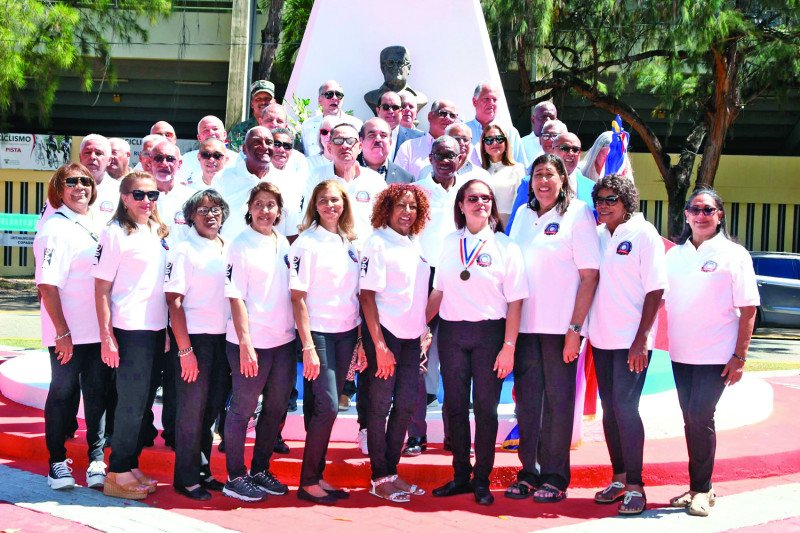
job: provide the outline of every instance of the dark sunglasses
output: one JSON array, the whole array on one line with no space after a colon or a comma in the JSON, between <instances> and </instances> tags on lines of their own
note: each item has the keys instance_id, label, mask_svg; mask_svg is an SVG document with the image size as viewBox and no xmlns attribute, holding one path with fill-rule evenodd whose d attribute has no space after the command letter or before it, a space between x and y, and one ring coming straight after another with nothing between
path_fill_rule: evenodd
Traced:
<instances>
[{"instance_id":1,"label":"dark sunglasses","mask_svg":"<svg viewBox=\"0 0 800 533\"><path fill-rule=\"evenodd\" d=\"M469 203L476 203L479 201L485 204L493 202L493 196L489 195L470 195L466 197L466 198Z\"/></svg>"},{"instance_id":2,"label":"dark sunglasses","mask_svg":"<svg viewBox=\"0 0 800 533\"><path fill-rule=\"evenodd\" d=\"M145 197L152 202L155 202L158 198L160 193L156 190L150 191L134 190L129 193L135 201L142 201Z\"/></svg>"},{"instance_id":3,"label":"dark sunglasses","mask_svg":"<svg viewBox=\"0 0 800 533\"><path fill-rule=\"evenodd\" d=\"M331 99L335 96L340 99L344 99L344 93L339 91L327 91L321 94L327 99Z\"/></svg>"},{"instance_id":4,"label":"dark sunglasses","mask_svg":"<svg viewBox=\"0 0 800 533\"><path fill-rule=\"evenodd\" d=\"M701 213L707 216L711 216L718 211L718 208L708 206L704 207L691 206L686 209L691 215L696 216L700 215Z\"/></svg>"},{"instance_id":5,"label":"dark sunglasses","mask_svg":"<svg viewBox=\"0 0 800 533\"><path fill-rule=\"evenodd\" d=\"M78 183L85 187L92 187L94 183L93 177L83 176L78 177L69 177L65 178L65 183L66 187L71 188L77 187Z\"/></svg>"},{"instance_id":6,"label":"dark sunglasses","mask_svg":"<svg viewBox=\"0 0 800 533\"><path fill-rule=\"evenodd\" d=\"M619 195L610 195L604 197L598 196L595 200L595 206L600 206L604 204L607 206L612 206L616 205L619 199Z\"/></svg>"},{"instance_id":7,"label":"dark sunglasses","mask_svg":"<svg viewBox=\"0 0 800 533\"><path fill-rule=\"evenodd\" d=\"M168 163L173 163L178 160L175 156L169 155L165 156L160 154L156 154L151 158L157 163L162 163L165 161Z\"/></svg>"},{"instance_id":8,"label":"dark sunglasses","mask_svg":"<svg viewBox=\"0 0 800 533\"><path fill-rule=\"evenodd\" d=\"M449 118L453 120L455 120L458 118L458 114L444 110L440 110L436 111L437 116L441 118Z\"/></svg>"},{"instance_id":9,"label":"dark sunglasses","mask_svg":"<svg viewBox=\"0 0 800 533\"><path fill-rule=\"evenodd\" d=\"M274 147L277 148L282 148L287 151L289 151L293 149L293 144L289 142L285 142L275 141L274 143Z\"/></svg>"},{"instance_id":10,"label":"dark sunglasses","mask_svg":"<svg viewBox=\"0 0 800 533\"><path fill-rule=\"evenodd\" d=\"M559 148L560 151L566 153L572 153L577 154L581 152L581 147L570 146L564 145L560 145Z\"/></svg>"},{"instance_id":11,"label":"dark sunglasses","mask_svg":"<svg viewBox=\"0 0 800 533\"><path fill-rule=\"evenodd\" d=\"M440 161L449 160L453 160L457 158L459 154L451 153L436 153L432 154L432 156L435 160Z\"/></svg>"},{"instance_id":12,"label":"dark sunglasses","mask_svg":"<svg viewBox=\"0 0 800 533\"><path fill-rule=\"evenodd\" d=\"M496 143L498 144L502 144L506 142L506 137L505 137L501 135L496 135L498 136L487 136L483 138L483 142L487 145L491 145Z\"/></svg>"},{"instance_id":13,"label":"dark sunglasses","mask_svg":"<svg viewBox=\"0 0 800 533\"><path fill-rule=\"evenodd\" d=\"M201 150L200 155L202 158L207 160L213 158L218 161L224 158L225 154L218 152L212 152L202 151Z\"/></svg>"},{"instance_id":14,"label":"dark sunglasses","mask_svg":"<svg viewBox=\"0 0 800 533\"><path fill-rule=\"evenodd\" d=\"M357 142L357 138L353 137L336 137L331 140L331 143L338 146L345 144L348 146L353 146Z\"/></svg>"},{"instance_id":15,"label":"dark sunglasses","mask_svg":"<svg viewBox=\"0 0 800 533\"><path fill-rule=\"evenodd\" d=\"M393 105L387 104L384 103L379 105L380 108L385 111L390 111L396 112L400 110L401 106L397 105Z\"/></svg>"}]
</instances>

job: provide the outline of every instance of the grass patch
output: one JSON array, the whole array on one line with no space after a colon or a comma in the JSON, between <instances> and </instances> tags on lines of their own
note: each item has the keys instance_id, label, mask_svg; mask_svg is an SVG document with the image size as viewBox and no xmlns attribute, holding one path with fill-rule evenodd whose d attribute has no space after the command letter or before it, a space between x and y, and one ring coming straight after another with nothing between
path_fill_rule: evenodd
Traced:
<instances>
[{"instance_id":1,"label":"grass patch","mask_svg":"<svg viewBox=\"0 0 800 533\"><path fill-rule=\"evenodd\" d=\"M770 371L795 370L800 370L800 362L773 361L765 360L748 359L744 369L749 372Z\"/></svg>"},{"instance_id":2,"label":"grass patch","mask_svg":"<svg viewBox=\"0 0 800 533\"><path fill-rule=\"evenodd\" d=\"M0 338L0 345L26 349L38 349L42 348L41 339L35 338Z\"/></svg>"}]
</instances>

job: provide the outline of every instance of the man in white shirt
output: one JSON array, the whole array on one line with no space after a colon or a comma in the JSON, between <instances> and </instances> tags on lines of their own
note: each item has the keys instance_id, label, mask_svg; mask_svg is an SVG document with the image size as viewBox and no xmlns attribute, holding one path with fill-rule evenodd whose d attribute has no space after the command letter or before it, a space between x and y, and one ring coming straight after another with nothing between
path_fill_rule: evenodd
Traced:
<instances>
[{"instance_id":1,"label":"man in white shirt","mask_svg":"<svg viewBox=\"0 0 800 533\"><path fill-rule=\"evenodd\" d=\"M319 154L321 150L318 140L319 129L324 117L334 117L340 119L334 123L351 123L358 130L362 127L362 121L357 118L345 113L343 107L344 91L337 80L329 80L320 86L318 92L318 102L322 109L322 113L309 118L302 123L302 137L304 149L304 153L308 156Z\"/></svg>"},{"instance_id":2,"label":"man in white shirt","mask_svg":"<svg viewBox=\"0 0 800 533\"><path fill-rule=\"evenodd\" d=\"M139 155L139 161L133 169L137 171L144 171L152 174L151 165L151 151L154 146L169 139L159 134L150 134L142 138L142 146Z\"/></svg>"},{"instance_id":3,"label":"man in white shirt","mask_svg":"<svg viewBox=\"0 0 800 533\"><path fill-rule=\"evenodd\" d=\"M475 111L475 118L465 124L472 130L472 138L474 145L481 142L484 127L496 120L497 102L501 94L502 88L496 88L487 82L482 82L474 90L472 101ZM515 162L520 163L527 167L528 161L517 130L511 123L501 123L507 133L507 141L512 153ZM476 146L477 152L480 153L480 147Z\"/></svg>"},{"instance_id":4,"label":"man in white shirt","mask_svg":"<svg viewBox=\"0 0 800 533\"><path fill-rule=\"evenodd\" d=\"M429 158L434 140L444 134L446 128L458 120L455 103L449 100L435 100L428 115L429 131L425 135L406 141L399 147L394 162L399 166L414 176L419 176L421 170L430 164Z\"/></svg>"},{"instance_id":5,"label":"man in white shirt","mask_svg":"<svg viewBox=\"0 0 800 533\"><path fill-rule=\"evenodd\" d=\"M557 110L553 103L548 101L544 101L536 104L531 112L531 118L532 130L530 134L522 138L522 142L529 164L537 157L543 153L542 143L540 138L544 124L549 120L553 120L557 119Z\"/></svg>"},{"instance_id":6,"label":"man in white shirt","mask_svg":"<svg viewBox=\"0 0 800 533\"><path fill-rule=\"evenodd\" d=\"M445 129L445 135L449 136L456 140L459 148L459 155L456 173L462 183L472 179L480 179L486 182L491 186L491 179L489 173L482 166L476 152L475 146L472 143L472 131L465 123L456 123L449 126ZM432 174L432 166L428 165L421 170L417 178L418 181L424 179Z\"/></svg>"},{"instance_id":7,"label":"man in white shirt","mask_svg":"<svg viewBox=\"0 0 800 533\"><path fill-rule=\"evenodd\" d=\"M199 150L193 150L182 155L182 164L179 173L179 182L185 185L193 186L198 180L202 180L202 171L199 159ZM224 143L227 141L227 133L223 123L217 116L209 115L204 117L198 122L197 129L197 139L201 143L211 138L215 138ZM235 159L236 154L229 153L227 159L229 162Z\"/></svg>"},{"instance_id":8,"label":"man in white shirt","mask_svg":"<svg viewBox=\"0 0 800 533\"><path fill-rule=\"evenodd\" d=\"M162 141L154 146L151 151L151 169L160 193L157 203L158 212L163 223L169 226L170 233L166 240L171 249L184 239L188 230L188 226L183 215L183 204L194 194L194 190L176 181L182 164L182 158L178 146L168 141Z\"/></svg>"},{"instance_id":9,"label":"man in white shirt","mask_svg":"<svg viewBox=\"0 0 800 533\"><path fill-rule=\"evenodd\" d=\"M110 150L110 155L108 165L106 171L114 180L119 180L130 172L129 163L131 155L131 151L129 143L123 139L119 138L109 138Z\"/></svg>"}]
</instances>

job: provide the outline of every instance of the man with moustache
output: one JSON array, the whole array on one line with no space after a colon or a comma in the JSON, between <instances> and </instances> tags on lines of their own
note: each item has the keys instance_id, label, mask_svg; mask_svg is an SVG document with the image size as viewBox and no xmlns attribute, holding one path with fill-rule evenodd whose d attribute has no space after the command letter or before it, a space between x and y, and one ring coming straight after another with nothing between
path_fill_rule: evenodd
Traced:
<instances>
[{"instance_id":1,"label":"man with moustache","mask_svg":"<svg viewBox=\"0 0 800 533\"><path fill-rule=\"evenodd\" d=\"M382 175L387 184L396 183L410 183L415 179L412 175L388 159L392 149L392 140L389 126L382 118L376 117L366 121L360 131L359 136L362 146L362 152L357 159L359 164L363 167L368 167Z\"/></svg>"}]
</instances>

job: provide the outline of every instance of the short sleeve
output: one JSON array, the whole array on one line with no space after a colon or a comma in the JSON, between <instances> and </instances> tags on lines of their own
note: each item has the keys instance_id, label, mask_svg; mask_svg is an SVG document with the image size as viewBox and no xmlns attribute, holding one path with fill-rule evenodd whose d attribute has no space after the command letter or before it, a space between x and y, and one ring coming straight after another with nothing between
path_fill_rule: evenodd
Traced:
<instances>
[{"instance_id":1,"label":"short sleeve","mask_svg":"<svg viewBox=\"0 0 800 533\"><path fill-rule=\"evenodd\" d=\"M572 240L573 259L578 269L599 269L601 258L601 254L595 220L591 210L585 204L580 207L580 211L575 214L575 220L572 233Z\"/></svg>"},{"instance_id":2,"label":"short sleeve","mask_svg":"<svg viewBox=\"0 0 800 533\"><path fill-rule=\"evenodd\" d=\"M244 299L247 293L249 279L248 274L244 247L239 245L235 240L234 244L229 248L226 269L226 277L224 289L224 297L231 298Z\"/></svg>"},{"instance_id":3,"label":"short sleeve","mask_svg":"<svg viewBox=\"0 0 800 533\"><path fill-rule=\"evenodd\" d=\"M751 257L747 251L741 246L733 244L735 256L731 263L733 303L734 307L739 307L756 306L760 305L760 297L758 291L757 283Z\"/></svg>"},{"instance_id":4,"label":"short sleeve","mask_svg":"<svg viewBox=\"0 0 800 533\"><path fill-rule=\"evenodd\" d=\"M36 237L36 273L35 280L37 284L44 284L56 286L63 289L69 274L72 256L69 243L58 231L48 231L46 224L44 231Z\"/></svg>"},{"instance_id":5,"label":"short sleeve","mask_svg":"<svg viewBox=\"0 0 800 533\"><path fill-rule=\"evenodd\" d=\"M292 290L307 292L312 283L314 253L308 247L308 239L299 239L291 246L289 255L290 269L289 288Z\"/></svg>"},{"instance_id":6,"label":"short sleeve","mask_svg":"<svg viewBox=\"0 0 800 533\"><path fill-rule=\"evenodd\" d=\"M191 250L189 246L182 243L173 253L171 259L167 262L164 283L164 292L186 295L188 287L191 285L194 267L189 257Z\"/></svg>"},{"instance_id":7,"label":"short sleeve","mask_svg":"<svg viewBox=\"0 0 800 533\"><path fill-rule=\"evenodd\" d=\"M507 302L511 302L524 299L530 296L524 269L524 262L521 250L517 244L513 242L507 242L505 246L506 250L505 257L506 265L506 273L503 282L503 292Z\"/></svg>"},{"instance_id":8,"label":"short sleeve","mask_svg":"<svg viewBox=\"0 0 800 533\"><path fill-rule=\"evenodd\" d=\"M668 287L668 282L665 257L665 249L663 241L654 228L648 227L642 240L643 245L640 256L640 270L642 278L642 284L644 292L647 293L662 289L666 291Z\"/></svg>"},{"instance_id":9,"label":"short sleeve","mask_svg":"<svg viewBox=\"0 0 800 533\"><path fill-rule=\"evenodd\" d=\"M383 291L386 287L386 266L385 247L379 237L373 235L367 241L362 250L360 264L360 289L373 291L378 293Z\"/></svg>"},{"instance_id":10,"label":"short sleeve","mask_svg":"<svg viewBox=\"0 0 800 533\"><path fill-rule=\"evenodd\" d=\"M122 227L109 225L105 227L101 233L96 251L93 265L91 271L93 277L107 281L114 281L118 270L122 254L120 240L123 235Z\"/></svg>"}]
</instances>

